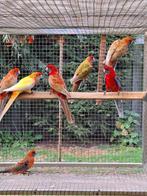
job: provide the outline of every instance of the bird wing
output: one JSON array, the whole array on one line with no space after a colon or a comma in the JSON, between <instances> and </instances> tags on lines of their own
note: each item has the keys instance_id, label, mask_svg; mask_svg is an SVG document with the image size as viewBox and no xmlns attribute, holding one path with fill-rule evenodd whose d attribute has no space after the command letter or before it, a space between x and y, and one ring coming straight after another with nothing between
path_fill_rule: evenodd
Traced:
<instances>
[{"instance_id":1,"label":"bird wing","mask_svg":"<svg viewBox=\"0 0 147 196\"><path fill-rule=\"evenodd\" d=\"M119 78L117 77L114 78L114 79L116 83L119 88L120 90L121 88L121 83Z\"/></svg>"},{"instance_id":2,"label":"bird wing","mask_svg":"<svg viewBox=\"0 0 147 196\"><path fill-rule=\"evenodd\" d=\"M12 74L9 74L9 73L4 77L3 78L0 83L0 91L1 93L4 89L8 88L17 83L17 77Z\"/></svg>"},{"instance_id":3,"label":"bird wing","mask_svg":"<svg viewBox=\"0 0 147 196\"><path fill-rule=\"evenodd\" d=\"M114 61L118 59L120 57L127 53L128 50L128 46L126 45L123 44L125 43L120 43L118 47L116 49L115 53L113 55L111 60Z\"/></svg>"},{"instance_id":4,"label":"bird wing","mask_svg":"<svg viewBox=\"0 0 147 196\"><path fill-rule=\"evenodd\" d=\"M81 80L85 79L91 71L92 69L92 65L89 61L88 63L88 60L83 61L81 64L80 64L76 70L74 75L72 79L70 80L72 84Z\"/></svg>"},{"instance_id":5,"label":"bird wing","mask_svg":"<svg viewBox=\"0 0 147 196\"><path fill-rule=\"evenodd\" d=\"M109 62L113 59L111 59L113 55L116 51L121 41L119 38L118 40L114 41L111 45L107 53L105 64L108 65L109 65Z\"/></svg>"},{"instance_id":6,"label":"bird wing","mask_svg":"<svg viewBox=\"0 0 147 196\"><path fill-rule=\"evenodd\" d=\"M92 66L92 65L87 59L81 63L75 72L75 74L79 76L82 80L83 78L84 76L85 78L85 74L86 76L89 72L90 70L91 72Z\"/></svg>"},{"instance_id":7,"label":"bird wing","mask_svg":"<svg viewBox=\"0 0 147 196\"><path fill-rule=\"evenodd\" d=\"M17 165L12 168L12 172L18 173L16 172L20 173L22 172L22 173L28 170L29 168L29 162L30 161L27 160L17 163Z\"/></svg>"},{"instance_id":8,"label":"bird wing","mask_svg":"<svg viewBox=\"0 0 147 196\"><path fill-rule=\"evenodd\" d=\"M17 91L23 91L28 90L34 87L35 83L35 80L32 78L28 76L22 79L16 84L9 88L4 90L4 92Z\"/></svg>"},{"instance_id":9,"label":"bird wing","mask_svg":"<svg viewBox=\"0 0 147 196\"><path fill-rule=\"evenodd\" d=\"M62 77L62 76L57 73L58 74L50 75L49 78L49 83L52 89L53 89L58 92L63 94L69 97L70 95L68 91L67 90L66 85Z\"/></svg>"}]
</instances>

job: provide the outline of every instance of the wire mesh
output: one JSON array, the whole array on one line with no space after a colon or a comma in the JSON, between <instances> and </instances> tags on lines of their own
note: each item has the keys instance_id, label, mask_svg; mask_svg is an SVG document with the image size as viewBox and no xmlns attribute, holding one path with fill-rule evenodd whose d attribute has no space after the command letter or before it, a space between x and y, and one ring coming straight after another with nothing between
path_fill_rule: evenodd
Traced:
<instances>
[{"instance_id":1,"label":"wire mesh","mask_svg":"<svg viewBox=\"0 0 147 196\"><path fill-rule=\"evenodd\" d=\"M0 186L0 191L1 195L69 195L73 195L71 196L78 195L94 195L92 196L99 195L115 195L119 196L126 195L137 195L135 196L142 195L146 195L146 181L147 177L146 172L144 172L142 168L100 168L102 169L94 168L88 169L83 167L83 168L52 168L48 167L44 168L35 169L31 175L32 176L22 175L3 175L1 179Z\"/></svg>"},{"instance_id":2,"label":"wire mesh","mask_svg":"<svg viewBox=\"0 0 147 196\"><path fill-rule=\"evenodd\" d=\"M58 1L60 0L24 0L18 0L14 2L8 1L0 1L0 11L1 15L0 22L0 33L3 34L7 33L14 34L28 34L26 33L33 34L37 33L40 34L47 34L45 33L54 34L84 34L107 33L117 34L124 33L133 33L135 34L144 33L147 28L146 18L147 20L146 10L147 4L146 0L125 0L121 1L113 0L95 0L92 2L89 0L82 1L78 0L74 1L68 0Z\"/></svg>"},{"instance_id":3,"label":"wire mesh","mask_svg":"<svg viewBox=\"0 0 147 196\"><path fill-rule=\"evenodd\" d=\"M72 112L75 117L76 125L69 125L66 120L64 114L62 116L62 136L61 161L66 162L121 162L132 163L142 162L142 101L123 101L125 110L134 112L132 113L127 112L127 117L124 122L120 125L120 121L113 101L103 101L101 105L97 105L95 100L91 101L85 100L78 101L74 100L73 103L69 103ZM51 162L58 161L58 148L59 110L58 100L28 100L26 101L16 101L4 117L0 125L0 132L1 136L0 143L1 147L0 152L0 161L14 161L20 159L29 148L35 147L38 152L37 161L42 162L46 161ZM33 90L45 91L49 91L47 76L45 72L45 68L48 63L53 63L58 66L59 64L59 36L52 35L35 35L34 40L30 45L26 40L26 35L23 43L20 43L20 36L14 36L18 44L9 47L3 40L1 35L0 59L1 69L1 79L9 69L17 65L21 71L20 79L33 71L42 71L44 75L38 86ZM63 78L65 79L69 92L71 89L70 78L72 77L76 68L87 56L90 51L94 51L94 55L96 59L93 70L89 75L88 79L81 84L79 91L97 91L98 58L99 50L100 35L68 35L64 37L65 41L64 45L63 62ZM129 48L129 52L118 61L116 71L121 80L124 91L141 91L143 79L143 43L135 41ZM107 51L112 41L113 41L121 36L107 36ZM132 136L128 137L129 131ZM117 133L120 135L115 135Z\"/></svg>"}]
</instances>

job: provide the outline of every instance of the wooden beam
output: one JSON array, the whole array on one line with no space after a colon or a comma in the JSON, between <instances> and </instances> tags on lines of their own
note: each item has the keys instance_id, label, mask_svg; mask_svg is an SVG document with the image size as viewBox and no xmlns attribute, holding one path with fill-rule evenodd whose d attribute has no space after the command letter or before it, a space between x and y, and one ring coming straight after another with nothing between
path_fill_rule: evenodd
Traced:
<instances>
[{"instance_id":1,"label":"wooden beam","mask_svg":"<svg viewBox=\"0 0 147 196\"><path fill-rule=\"evenodd\" d=\"M104 75L103 70L104 66L103 61L105 60L106 44L106 35L102 34L104 35L101 35L99 50L99 56L98 71L98 77L97 88L97 92L101 92L104 90L102 89L103 83L103 77ZM102 100L96 100L96 105L102 104Z\"/></svg>"},{"instance_id":2,"label":"wooden beam","mask_svg":"<svg viewBox=\"0 0 147 196\"><path fill-rule=\"evenodd\" d=\"M58 161L61 162L62 158L62 127L63 129L62 124L62 115L63 117L62 112L62 108L60 100L59 102L59 117L58 132ZM60 36L59 41L59 71L62 76L63 61L63 58L64 44L65 41L63 36Z\"/></svg>"},{"instance_id":3,"label":"wooden beam","mask_svg":"<svg viewBox=\"0 0 147 196\"><path fill-rule=\"evenodd\" d=\"M81 99L94 100L98 99L105 100L144 100L147 94L147 91L141 92L137 91L139 92L120 92L119 95L115 92L107 92L104 96L104 93L102 92L70 92L71 96L71 99L76 99L83 100ZM25 94L27 93L21 94L18 98L19 100L34 99L57 99L57 97L55 95L51 94L48 92L39 92L35 91L31 94Z\"/></svg>"}]
</instances>

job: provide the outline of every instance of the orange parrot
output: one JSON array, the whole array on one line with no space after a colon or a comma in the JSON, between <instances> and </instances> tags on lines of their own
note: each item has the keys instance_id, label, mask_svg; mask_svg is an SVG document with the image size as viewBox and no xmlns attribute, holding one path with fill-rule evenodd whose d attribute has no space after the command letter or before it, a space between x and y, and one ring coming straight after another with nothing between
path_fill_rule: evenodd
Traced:
<instances>
[{"instance_id":1,"label":"orange parrot","mask_svg":"<svg viewBox=\"0 0 147 196\"><path fill-rule=\"evenodd\" d=\"M28 170L32 168L34 165L35 158L34 158L36 154L36 151L34 150L30 150L26 155L25 157L14 166L10 168L6 169L2 171L0 171L0 173L5 173L20 174L24 174L28 173Z\"/></svg>"},{"instance_id":2,"label":"orange parrot","mask_svg":"<svg viewBox=\"0 0 147 196\"><path fill-rule=\"evenodd\" d=\"M42 75L42 73L40 72L33 72L33 73L26 77L22 79L17 83L13 86L2 91L5 92L12 92L11 96L3 110L0 114L0 121L1 121L3 117L8 110L15 100L19 95L20 94L24 92L31 93L31 89L38 83L40 78Z\"/></svg>"},{"instance_id":3,"label":"orange parrot","mask_svg":"<svg viewBox=\"0 0 147 196\"><path fill-rule=\"evenodd\" d=\"M51 88L51 92L55 94L56 94L59 99L63 110L66 116L67 120L70 124L73 124L74 123L74 119L73 115L72 115L68 105L68 98L70 98L70 94L67 89L66 86L66 85L61 75L60 75L58 70L55 65L51 64L48 64L46 68L46 71L49 71L50 68L49 77L48 79L49 83L49 84Z\"/></svg>"},{"instance_id":4,"label":"orange parrot","mask_svg":"<svg viewBox=\"0 0 147 196\"><path fill-rule=\"evenodd\" d=\"M4 92L2 91L16 84L17 82L18 75L20 74L20 70L18 68L14 68L10 70L3 78L0 82L0 113L3 110L4 106L8 99L8 97L9 97L7 92Z\"/></svg>"},{"instance_id":5,"label":"orange parrot","mask_svg":"<svg viewBox=\"0 0 147 196\"><path fill-rule=\"evenodd\" d=\"M105 65L112 66L114 67L118 59L119 58L127 53L129 44L131 44L131 43L134 39L130 36L126 36L126 37L114 41L109 48L108 52L107 53L106 60L104 62Z\"/></svg>"},{"instance_id":6,"label":"orange parrot","mask_svg":"<svg viewBox=\"0 0 147 196\"><path fill-rule=\"evenodd\" d=\"M77 91L82 81L86 79L91 71L92 71L93 65L93 61L94 63L95 59L92 53L90 53L86 59L80 64L76 70L74 75L73 78L72 77L70 81L72 85L72 90L73 92Z\"/></svg>"}]
</instances>

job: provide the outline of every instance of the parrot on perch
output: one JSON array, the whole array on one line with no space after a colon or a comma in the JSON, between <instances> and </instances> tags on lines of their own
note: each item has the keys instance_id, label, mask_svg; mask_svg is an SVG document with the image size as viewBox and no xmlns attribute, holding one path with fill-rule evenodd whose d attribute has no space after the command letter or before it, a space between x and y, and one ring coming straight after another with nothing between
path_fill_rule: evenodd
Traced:
<instances>
[{"instance_id":1,"label":"parrot on perch","mask_svg":"<svg viewBox=\"0 0 147 196\"><path fill-rule=\"evenodd\" d=\"M94 63L95 59L93 55L93 53L89 53L88 57L79 65L75 72L73 77L72 77L70 81L72 85L72 91L75 92L77 91L82 81L86 79L91 71L92 71L93 65L93 61Z\"/></svg>"},{"instance_id":2,"label":"parrot on perch","mask_svg":"<svg viewBox=\"0 0 147 196\"><path fill-rule=\"evenodd\" d=\"M47 73L50 69L48 81L51 88L51 91L50 92L56 95L59 99L63 110L67 119L68 123L73 124L75 123L74 117L73 116L68 105L68 98L70 98L71 97L69 92L68 91L65 83L56 66L52 64L48 64L46 68Z\"/></svg>"},{"instance_id":3,"label":"parrot on perch","mask_svg":"<svg viewBox=\"0 0 147 196\"><path fill-rule=\"evenodd\" d=\"M36 154L36 151L34 150L30 150L22 160L21 160L14 166L1 171L0 172L1 173L5 173L20 174L24 174L28 173L28 170L32 168L34 165L35 158L34 158Z\"/></svg>"},{"instance_id":4,"label":"parrot on perch","mask_svg":"<svg viewBox=\"0 0 147 196\"><path fill-rule=\"evenodd\" d=\"M2 111L9 97L9 93L5 92L2 91L16 84L17 82L18 76L20 73L20 72L19 68L14 68L12 69L4 76L0 82L0 112Z\"/></svg>"},{"instance_id":5,"label":"parrot on perch","mask_svg":"<svg viewBox=\"0 0 147 196\"><path fill-rule=\"evenodd\" d=\"M105 78L105 84L106 92L117 92L119 93L121 89L121 84L119 78L118 78L114 69L112 66L109 66L105 65L104 68L105 76L104 80ZM118 101L114 100L116 108L118 112L119 117L123 117L124 115L123 107L122 102L123 101L116 100Z\"/></svg>"},{"instance_id":6,"label":"parrot on perch","mask_svg":"<svg viewBox=\"0 0 147 196\"><path fill-rule=\"evenodd\" d=\"M108 52L107 53L105 61L103 63L106 65L115 67L117 60L122 56L126 54L128 50L128 46L131 44L134 39L130 36L126 36L126 37L114 41L109 48Z\"/></svg>"},{"instance_id":7,"label":"parrot on perch","mask_svg":"<svg viewBox=\"0 0 147 196\"><path fill-rule=\"evenodd\" d=\"M9 99L6 105L0 114L0 121L1 121L3 117L8 110L15 100L19 95L20 94L24 92L31 93L31 89L38 83L40 78L42 75L42 73L40 72L33 72L33 73L26 77L21 79L20 81L11 87L4 90L2 91L5 92L12 92L12 94L11 94Z\"/></svg>"}]
</instances>

